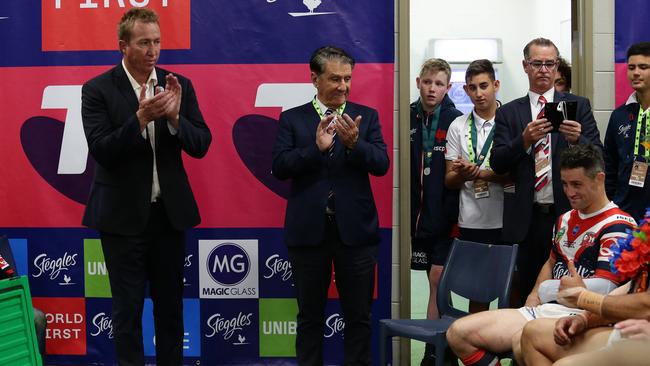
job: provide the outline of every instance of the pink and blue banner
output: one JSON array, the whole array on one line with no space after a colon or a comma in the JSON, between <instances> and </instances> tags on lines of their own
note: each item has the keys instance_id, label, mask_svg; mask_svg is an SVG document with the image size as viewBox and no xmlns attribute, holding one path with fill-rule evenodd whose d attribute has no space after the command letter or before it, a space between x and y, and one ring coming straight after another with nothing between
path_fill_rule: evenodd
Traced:
<instances>
[{"instance_id":1,"label":"pink and blue banner","mask_svg":"<svg viewBox=\"0 0 650 366\"><path fill-rule=\"evenodd\" d=\"M627 59L626 54L629 47L633 44L639 42L646 42L650 41L650 3L643 0L615 0L615 73L616 105L617 107L624 103L633 91L627 78Z\"/></svg>"},{"instance_id":2,"label":"pink and blue banner","mask_svg":"<svg viewBox=\"0 0 650 366\"><path fill-rule=\"evenodd\" d=\"M28 275L34 304L47 314L47 363L77 365L114 365L110 291L98 233L79 224L96 162L89 156L81 122L81 84L121 61L117 48L116 25L123 11L134 6L149 6L160 14L163 50L159 65L192 79L201 108L214 137L207 156L199 161L185 156L185 165L202 215L202 225L188 232L185 277L185 363L194 365L295 364L296 305L291 271L282 234L288 184L270 176L271 152L280 111L309 101L315 93L309 79L308 59L315 48L329 43L344 48L356 58L350 100L378 109L387 146L393 147L394 3L363 0L39 0L3 0L0 4L0 104L2 127L0 138L0 233L9 236L20 274ZM373 306L374 348L378 347L378 319L390 317L391 276L392 170L384 177L371 179L379 213L381 238L375 298ZM345 322L333 286L326 312L325 346L326 364L342 363L342 338ZM154 361L154 343L151 304L147 299L143 321L145 352L149 360Z\"/></svg>"}]
</instances>

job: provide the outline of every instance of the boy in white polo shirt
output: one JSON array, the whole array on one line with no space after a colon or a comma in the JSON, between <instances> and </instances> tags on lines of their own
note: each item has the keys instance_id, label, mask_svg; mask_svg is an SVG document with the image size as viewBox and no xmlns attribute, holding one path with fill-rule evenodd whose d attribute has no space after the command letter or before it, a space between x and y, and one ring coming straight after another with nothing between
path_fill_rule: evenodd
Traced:
<instances>
[{"instance_id":1,"label":"boy in white polo shirt","mask_svg":"<svg viewBox=\"0 0 650 366\"><path fill-rule=\"evenodd\" d=\"M471 62L466 71L464 90L473 102L474 108L472 112L456 118L450 126L447 134L445 186L452 189L460 189L459 218L460 239L493 244L500 243L503 211L503 182L507 179L494 173L489 166L489 158L492 142L495 112L499 104L495 96L499 88L499 82L495 77L494 68L489 60L482 59Z\"/></svg>"}]
</instances>

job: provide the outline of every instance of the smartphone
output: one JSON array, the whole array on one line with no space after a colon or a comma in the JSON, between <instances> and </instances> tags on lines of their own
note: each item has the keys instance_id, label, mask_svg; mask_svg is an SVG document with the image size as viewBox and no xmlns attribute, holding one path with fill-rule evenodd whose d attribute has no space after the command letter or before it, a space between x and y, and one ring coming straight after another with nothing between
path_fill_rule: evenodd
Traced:
<instances>
[{"instance_id":1,"label":"smartphone","mask_svg":"<svg viewBox=\"0 0 650 366\"><path fill-rule=\"evenodd\" d=\"M552 133L559 132L559 128L563 120L576 120L577 101L561 101L559 102L549 102L545 104L544 109L544 117L552 124L553 128Z\"/></svg>"}]
</instances>

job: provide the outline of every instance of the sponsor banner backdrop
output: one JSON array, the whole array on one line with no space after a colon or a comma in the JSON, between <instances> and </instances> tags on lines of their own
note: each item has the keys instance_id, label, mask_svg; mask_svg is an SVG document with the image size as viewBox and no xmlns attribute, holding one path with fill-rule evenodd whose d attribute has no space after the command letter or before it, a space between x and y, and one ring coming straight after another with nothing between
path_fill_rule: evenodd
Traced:
<instances>
[{"instance_id":1,"label":"sponsor banner backdrop","mask_svg":"<svg viewBox=\"0 0 650 366\"><path fill-rule=\"evenodd\" d=\"M633 44L639 42L648 42L650 39L650 26L648 28L650 16L650 2L643 0L615 0L615 7L615 77L616 105L617 107L626 102L633 90L630 86L627 77L627 58L626 54L629 47Z\"/></svg>"},{"instance_id":2,"label":"sponsor banner backdrop","mask_svg":"<svg viewBox=\"0 0 650 366\"><path fill-rule=\"evenodd\" d=\"M35 307L44 312L47 323L46 338L46 350L47 354L70 355L87 355L86 320L85 298L81 297L72 298L70 297L51 297L47 298L35 297L32 300Z\"/></svg>"},{"instance_id":3,"label":"sponsor banner backdrop","mask_svg":"<svg viewBox=\"0 0 650 366\"><path fill-rule=\"evenodd\" d=\"M116 363L115 352L113 345L114 338L112 324L112 304L110 299L98 298L87 298L86 302L87 332L86 336L87 344L91 345L88 349L86 360L90 363Z\"/></svg>"},{"instance_id":4,"label":"sponsor banner backdrop","mask_svg":"<svg viewBox=\"0 0 650 366\"><path fill-rule=\"evenodd\" d=\"M283 227L289 182L277 180L271 173L271 151L277 129L277 119L282 110L310 101L315 92L309 81L309 65L162 65L168 69L191 78L205 119L213 135L213 142L206 156L199 160L186 156L184 163L202 216L201 227ZM94 170L94 162L88 153L81 120L81 86L87 80L105 71L108 67L50 67L0 68L0 79L15 87L12 93L5 93L0 100L0 110L10 112L2 118L5 123L0 148L0 172L4 178L0 182L0 192L12 192L3 197L5 204L12 209L0 211L0 223L5 227L74 227L80 224ZM354 69L350 100L377 108L387 146L393 146L392 126L393 92L393 65L379 64L359 64ZM392 168L384 178L371 178L382 228L391 226Z\"/></svg>"},{"instance_id":5,"label":"sponsor banner backdrop","mask_svg":"<svg viewBox=\"0 0 650 366\"><path fill-rule=\"evenodd\" d=\"M159 12L163 47L159 66L191 78L203 115L214 137L208 155L199 160L184 156L184 163L203 218L199 227L187 232L184 281L184 363L195 365L295 365L296 304L292 270L283 240L284 212L290 184L271 176L271 154L280 112L311 100L316 91L310 82L308 60L315 47L330 44L342 46L356 58L350 100L377 108L387 149L393 152L394 3L365 0L213 0L1 0L0 9L0 77L4 86L0 92L3 132L0 136L0 234L8 235L19 273L29 277L34 305L45 312L48 325L46 363L61 365L115 365L110 286L98 233L80 225L96 162L89 156L81 119L81 85L120 62L116 26L123 11L135 6L147 6ZM385 177L370 179L379 214L381 240L373 306L373 353L378 356L378 319L390 317L392 194L392 168ZM342 363L344 319L333 279L328 295L324 341L326 365ZM151 300L144 303L143 338L147 361L155 362L155 343Z\"/></svg>"},{"instance_id":6,"label":"sponsor banner backdrop","mask_svg":"<svg viewBox=\"0 0 650 366\"><path fill-rule=\"evenodd\" d=\"M204 253L215 252L214 257L208 255L204 263L199 254L187 254L185 278L196 278L195 285L186 287L184 303L184 354L186 363L193 364L198 361L203 365L242 364L295 364L295 338L297 305L293 289L291 268L286 266L287 250L282 241L282 228L265 229L253 228L249 229L196 229L187 233L187 247L205 247ZM105 296L102 274L105 263L95 255L96 232L85 229L22 229L3 229L9 238L13 249L31 248L24 261L17 258L20 273L29 275L34 305L48 314L47 362L59 365L115 364L113 338L111 300ZM378 356L378 319L390 316L390 247L391 229L380 229L380 253L377 266L378 287L373 305L373 353ZM341 351L345 321L337 298L331 295L326 308L324 335L324 353L327 364L340 364L343 360ZM237 275L232 285L211 285L205 288L228 289L226 297L206 298L201 295L198 278L207 276L213 283L209 258L219 258L215 277L223 281ZM148 360L155 362L155 343L151 300L147 299L144 304L143 335L145 350ZM45 235L69 243L67 250L62 252L56 245L42 249L39 244ZM258 285L244 285L250 276L257 276ZM259 299L247 296L251 288L260 294ZM64 273L71 278L69 282L60 279ZM60 275L51 281L52 273ZM26 273L20 268L29 268Z\"/></svg>"}]
</instances>

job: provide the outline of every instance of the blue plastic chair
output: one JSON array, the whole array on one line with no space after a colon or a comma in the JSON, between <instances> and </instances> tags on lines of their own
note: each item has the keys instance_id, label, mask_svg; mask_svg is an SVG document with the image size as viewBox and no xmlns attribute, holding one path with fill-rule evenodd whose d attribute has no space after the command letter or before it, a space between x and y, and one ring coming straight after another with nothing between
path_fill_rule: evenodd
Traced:
<instances>
[{"instance_id":1,"label":"blue plastic chair","mask_svg":"<svg viewBox=\"0 0 650 366\"><path fill-rule=\"evenodd\" d=\"M441 318L436 320L418 319L380 319L380 365L387 365L386 355L390 340L394 336L405 337L431 344L435 347L436 366L444 365L445 352L448 346L446 339L446 331L453 321L469 313L452 307L452 293L473 301L485 304L489 304L496 300L498 308L509 308L510 292L518 248L517 244L511 245L489 245L466 241L455 240L452 246L444 267L437 293L437 304Z\"/></svg>"}]
</instances>

